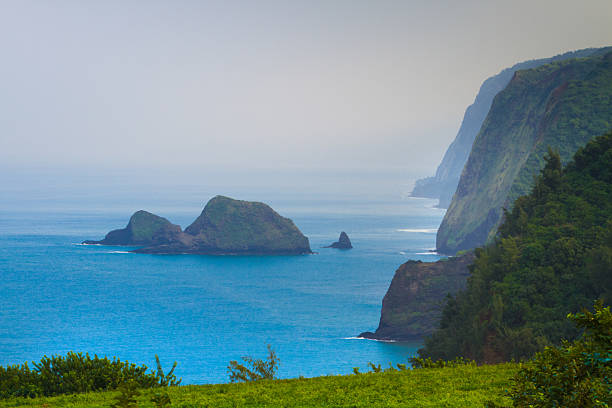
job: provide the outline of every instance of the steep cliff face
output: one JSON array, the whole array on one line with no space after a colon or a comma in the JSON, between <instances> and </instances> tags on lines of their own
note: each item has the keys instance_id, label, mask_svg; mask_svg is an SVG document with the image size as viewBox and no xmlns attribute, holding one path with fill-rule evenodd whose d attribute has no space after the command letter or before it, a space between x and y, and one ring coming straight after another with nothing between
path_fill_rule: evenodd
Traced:
<instances>
[{"instance_id":1,"label":"steep cliff face","mask_svg":"<svg viewBox=\"0 0 612 408\"><path fill-rule=\"evenodd\" d=\"M521 62L500 72L484 81L475 99L474 103L467 108L459 130L456 137L447 150L434 176L423 179L417 181L412 192L412 196L440 199L438 206L447 209L455 192L463 169L468 159L474 141L489 111L495 96L507 86L516 71L521 70L535 68L552 62L570 59L587 57L602 52L602 49L592 48L566 53L549 58Z\"/></svg>"},{"instance_id":2,"label":"steep cliff face","mask_svg":"<svg viewBox=\"0 0 612 408\"><path fill-rule=\"evenodd\" d=\"M448 294L455 294L465 288L469 270L468 266L472 263L474 256L471 252L462 256L434 262L408 261L399 267L383 300L379 325L375 333L367 332L360 334L360 337L384 340L402 340L421 339L430 334L437 328L441 315L442 306Z\"/></svg>"},{"instance_id":3,"label":"steep cliff face","mask_svg":"<svg viewBox=\"0 0 612 408\"><path fill-rule=\"evenodd\" d=\"M586 58L566 60L516 72L507 87L497 95L474 143L468 160L464 168L456 191L437 234L437 251L449 254L483 245L493 238L501 219L504 206L508 208L515 198L530 191L534 178L543 166L543 158L549 146L558 151L564 163L570 159L577 149L592 138L605 132L612 127L612 53L609 47Z\"/></svg>"},{"instance_id":4,"label":"steep cliff face","mask_svg":"<svg viewBox=\"0 0 612 408\"><path fill-rule=\"evenodd\" d=\"M125 246L132 245L136 246L141 245L150 245L167 243L175 239L181 232L181 228L177 225L172 224L166 219L143 210L134 213L131 217L126 227L122 229L114 230L108 233L103 240L97 241L88 240L82 243L87 244L110 245L116 245Z\"/></svg>"}]
</instances>

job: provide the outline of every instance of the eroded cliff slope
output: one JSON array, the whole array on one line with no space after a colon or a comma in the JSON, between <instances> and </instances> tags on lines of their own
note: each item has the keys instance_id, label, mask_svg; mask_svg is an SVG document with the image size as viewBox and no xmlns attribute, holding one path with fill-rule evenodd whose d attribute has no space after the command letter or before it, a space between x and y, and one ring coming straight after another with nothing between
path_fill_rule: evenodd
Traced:
<instances>
[{"instance_id":1,"label":"eroded cliff slope","mask_svg":"<svg viewBox=\"0 0 612 408\"><path fill-rule=\"evenodd\" d=\"M559 152L563 161L568 161L580 146L584 145L592 138L612 128L612 51L604 54L598 53L590 57L562 61L544 65L533 69L517 71L506 88L497 95L474 143L468 160L463 170L457 189L437 234L437 251L448 254L480 246L491 241L501 220L504 207L509 207L518 196L529 192L534 178L543 166L545 154L549 146Z\"/></svg>"},{"instance_id":2,"label":"eroded cliff slope","mask_svg":"<svg viewBox=\"0 0 612 408\"><path fill-rule=\"evenodd\" d=\"M395 273L389 288L383 299L380 322L375 333L367 332L360 334L361 337L383 340L402 340L421 339L430 334L437 328L440 320L442 307L448 294L453 295L465 288L470 266L474 258L472 252L461 256L434 262L409 261L400 266Z\"/></svg>"},{"instance_id":3,"label":"eroded cliff slope","mask_svg":"<svg viewBox=\"0 0 612 408\"><path fill-rule=\"evenodd\" d=\"M417 181L411 195L418 197L425 197L439 199L439 207L447 209L455 192L463 169L468 159L474 141L489 111L495 96L507 86L516 71L534 68L553 62L576 58L581 58L604 52L606 49L590 48L561 54L553 57L522 62L504 70L484 81L477 95L473 104L466 109L460 128L454 140L448 148L434 176L423 179Z\"/></svg>"}]
</instances>

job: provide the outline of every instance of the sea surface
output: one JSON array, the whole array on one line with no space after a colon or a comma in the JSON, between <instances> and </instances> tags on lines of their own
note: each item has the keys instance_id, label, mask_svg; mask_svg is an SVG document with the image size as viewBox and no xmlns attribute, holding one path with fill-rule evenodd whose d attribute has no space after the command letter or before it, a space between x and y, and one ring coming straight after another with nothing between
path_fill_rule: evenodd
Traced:
<instances>
[{"instance_id":1,"label":"sea surface","mask_svg":"<svg viewBox=\"0 0 612 408\"><path fill-rule=\"evenodd\" d=\"M177 360L176 374L189 384L228 382L227 363L247 354L259 359L266 356L266 345L271 344L281 361L278 373L281 378L351 373L354 366L365 371L368 362L383 364L403 362L415 354L421 343L388 343L354 338L362 331L377 329L382 299L398 266L409 259L434 260L435 232L444 214L432 200L408 198L372 199L343 199L282 196L269 198L250 196L267 202L281 214L291 218L310 240L314 255L262 257L128 254L130 248L79 245L84 239L101 239L109 230L125 227L131 213L143 207L185 227L198 216L210 196L197 191L171 198L161 192L135 198L127 192L122 197L38 196L30 200L17 198L0 203L0 366L41 359L42 355L63 354L71 350L112 356L153 367L156 353L166 368ZM355 248L347 251L323 248L337 239L341 231L347 231Z\"/></svg>"}]
</instances>

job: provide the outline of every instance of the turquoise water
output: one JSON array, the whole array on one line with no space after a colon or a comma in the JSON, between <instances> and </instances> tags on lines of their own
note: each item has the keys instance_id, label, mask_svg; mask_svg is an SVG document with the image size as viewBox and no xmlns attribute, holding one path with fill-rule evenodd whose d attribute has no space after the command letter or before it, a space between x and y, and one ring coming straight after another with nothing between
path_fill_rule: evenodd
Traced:
<instances>
[{"instance_id":1,"label":"turquoise water","mask_svg":"<svg viewBox=\"0 0 612 408\"><path fill-rule=\"evenodd\" d=\"M230 257L183 255L147 255L126 253L126 248L78 245L84 239L100 239L108 230L125 226L131 213L142 207L130 201L106 200L87 207L80 198L69 198L43 206L44 198L39 198L36 205L11 203L0 209L0 365L13 364L71 350L115 356L152 367L156 353L167 367L174 361L178 362L177 374L187 383L228 382L227 363L245 354L264 358L267 344L271 344L281 360L279 377L310 376L351 373L353 367L366 367L367 363L405 362L421 344L415 343L389 343L353 339L361 331L375 330L378 324L382 299L397 267L408 259L436 260L437 255L426 252L435 246L435 231L444 213L432 207L432 200L404 199L359 203L330 200L314 201L276 199L268 202L283 215L290 217L310 240L315 255L271 257ZM152 207L145 207L185 227L200 213L204 201L170 202L151 198ZM355 248L349 251L320 248L336 240L341 230L348 232Z\"/></svg>"}]
</instances>

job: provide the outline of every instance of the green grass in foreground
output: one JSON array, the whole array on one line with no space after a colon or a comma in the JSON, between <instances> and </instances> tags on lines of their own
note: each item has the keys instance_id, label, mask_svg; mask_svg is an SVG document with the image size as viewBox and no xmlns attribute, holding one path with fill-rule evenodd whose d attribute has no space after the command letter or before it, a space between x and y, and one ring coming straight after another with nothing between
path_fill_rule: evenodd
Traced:
<instances>
[{"instance_id":1,"label":"green grass in foreground","mask_svg":"<svg viewBox=\"0 0 612 408\"><path fill-rule=\"evenodd\" d=\"M356 375L330 376L302 379L263 381L248 383L205 385L196 385L144 390L138 399L139 408L154 407L151 398L156 392L167 392L172 402L171 406L178 408L206 407L321 407L483 407L486 402L490 401L502 406L511 406L511 400L505 396L505 390L509 388L510 379L518 370L518 364L501 364L488 366L461 366L452 368L393 371ZM65 407L109 407L119 392L104 392L32 399L12 399L0 401L0 407L42 407L46 408Z\"/></svg>"}]
</instances>

